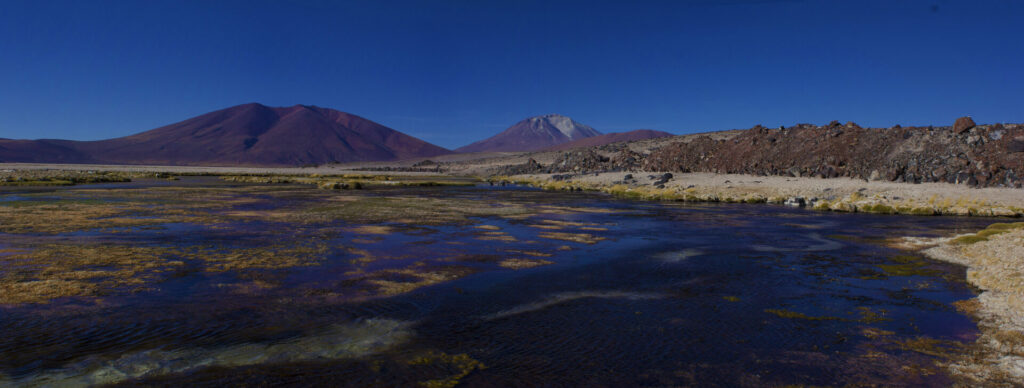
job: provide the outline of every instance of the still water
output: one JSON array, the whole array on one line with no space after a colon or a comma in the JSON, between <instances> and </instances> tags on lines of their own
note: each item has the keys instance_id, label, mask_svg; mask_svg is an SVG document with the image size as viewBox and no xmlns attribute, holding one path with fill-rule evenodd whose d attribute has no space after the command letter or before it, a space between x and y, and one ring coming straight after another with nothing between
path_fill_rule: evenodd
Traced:
<instances>
[{"instance_id":1,"label":"still water","mask_svg":"<svg viewBox=\"0 0 1024 388\"><path fill-rule=\"evenodd\" d=\"M116 237L139 243L234 245L271 242L284 245L298 233L322 232L322 242L347 249L328 252L320 265L233 272L181 271L140 292L116 293L86 302L75 298L0 307L0 386L68 386L101 384L203 386L274 384L348 386L720 386L888 384L903 385L946 385L954 382L941 367L944 352L974 340L977 326L950 304L974 296L960 268L885 247L885 239L905 235L934 236L977 230L991 220L825 213L770 205L657 203L621 200L598 194L545 192L522 188L457 187L366 190L365 195L494 202L551 210L512 217L484 216L453 224L383 223L392 227L384 233L367 233L351 221L335 220L300 226L263 220L216 224L173 224L122 232ZM447 267L440 280L387 293L374 293L358 276L392 269L387 285L422 281L413 273ZM244 193L265 201L236 205L236 210L272 209L283 199ZM506 268L494 264L510 257L546 265ZM546 233L586 234L584 241ZM89 232L61 236L69 239L89 237ZM286 201L309 201L297 194Z\"/></svg>"}]
</instances>

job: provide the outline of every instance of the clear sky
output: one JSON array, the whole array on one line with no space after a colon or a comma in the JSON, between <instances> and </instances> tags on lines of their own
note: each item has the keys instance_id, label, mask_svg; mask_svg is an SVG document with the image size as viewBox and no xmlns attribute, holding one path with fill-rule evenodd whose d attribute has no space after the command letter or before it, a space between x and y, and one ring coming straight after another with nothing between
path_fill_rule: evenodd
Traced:
<instances>
[{"instance_id":1,"label":"clear sky","mask_svg":"<svg viewBox=\"0 0 1024 388\"><path fill-rule=\"evenodd\" d=\"M347 111L451 149L485 138L528 116L559 112L604 132L648 128L678 133L837 120L869 126L951 124L957 116L971 115L980 123L1024 121L1024 0L851 1L685 0L658 2L558 1L299 1L0 1L0 137L92 140L132 134L237 104L258 102L273 106L314 105Z\"/></svg>"}]
</instances>

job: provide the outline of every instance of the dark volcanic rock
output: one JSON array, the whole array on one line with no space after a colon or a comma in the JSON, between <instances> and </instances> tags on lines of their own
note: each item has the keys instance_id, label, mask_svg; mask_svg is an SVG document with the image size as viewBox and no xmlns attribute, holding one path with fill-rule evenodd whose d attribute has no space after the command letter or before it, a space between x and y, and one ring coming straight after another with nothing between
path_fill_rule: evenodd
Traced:
<instances>
[{"instance_id":1,"label":"dark volcanic rock","mask_svg":"<svg viewBox=\"0 0 1024 388\"><path fill-rule=\"evenodd\" d=\"M548 172L581 172L606 171L611 158L604 156L592 149L579 149L563 153L549 167Z\"/></svg>"},{"instance_id":2,"label":"dark volcanic rock","mask_svg":"<svg viewBox=\"0 0 1024 388\"><path fill-rule=\"evenodd\" d=\"M504 166L498 170L497 175L508 175L531 174L545 172L545 167L531 157L527 162L519 165Z\"/></svg>"},{"instance_id":3,"label":"dark volcanic rock","mask_svg":"<svg viewBox=\"0 0 1024 388\"><path fill-rule=\"evenodd\" d=\"M840 126L834 122L823 127L804 124L778 129L756 127L727 140L716 140L706 136L700 136L661 147L645 158L642 169L652 171L735 173L755 175L811 176L823 178L846 177L868 180L884 180L909 183L940 182L960 183L975 186L999 186L1016 187L1022 184L1020 175L1024 170L1024 125L1016 124L976 126L969 136L955 136L950 127L936 129L929 127L894 127L887 129L866 129L853 124Z\"/></svg>"},{"instance_id":4,"label":"dark volcanic rock","mask_svg":"<svg viewBox=\"0 0 1024 388\"><path fill-rule=\"evenodd\" d=\"M1014 139L1009 141L1007 145L1007 152L1012 153L1019 153L1024 152L1024 139Z\"/></svg>"},{"instance_id":5,"label":"dark volcanic rock","mask_svg":"<svg viewBox=\"0 0 1024 388\"><path fill-rule=\"evenodd\" d=\"M959 117L955 122L953 127L953 131L958 134L962 133L976 126L975 122L969 117Z\"/></svg>"},{"instance_id":6,"label":"dark volcanic rock","mask_svg":"<svg viewBox=\"0 0 1024 388\"><path fill-rule=\"evenodd\" d=\"M635 130L633 131L618 133L610 133L602 135L589 137L549 147L545 150L569 150L575 148L595 147L610 144L657 138L668 137L674 136L673 134L665 132L652 130Z\"/></svg>"}]
</instances>

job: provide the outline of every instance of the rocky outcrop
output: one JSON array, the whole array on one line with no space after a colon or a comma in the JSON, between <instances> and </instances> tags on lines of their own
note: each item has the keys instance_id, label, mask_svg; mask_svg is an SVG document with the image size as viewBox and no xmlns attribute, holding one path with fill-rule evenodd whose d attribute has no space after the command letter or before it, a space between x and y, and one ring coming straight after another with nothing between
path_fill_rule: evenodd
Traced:
<instances>
[{"instance_id":1,"label":"rocky outcrop","mask_svg":"<svg viewBox=\"0 0 1024 388\"><path fill-rule=\"evenodd\" d=\"M497 171L495 175L504 175L509 176L513 175L528 174L540 173L545 171L545 167L535 160L531 158L525 163L517 165L511 165L502 167Z\"/></svg>"},{"instance_id":2,"label":"rocky outcrop","mask_svg":"<svg viewBox=\"0 0 1024 388\"><path fill-rule=\"evenodd\" d=\"M632 151L627 148L622 149L610 156L606 156L593 148L579 149L563 153L544 171L548 173L583 172L602 172L635 171L642 167L644 158L642 154Z\"/></svg>"},{"instance_id":3,"label":"rocky outcrop","mask_svg":"<svg viewBox=\"0 0 1024 388\"><path fill-rule=\"evenodd\" d=\"M802 124L786 128L773 129L757 126L729 139L715 139L704 135L688 142L678 142L656 149L644 160L643 169L653 171L736 173L756 175L809 176L825 178L844 177L914 183L943 182L983 187L1021 187L1024 179L1024 124L976 126L968 117L953 127L895 127L884 129L864 129L852 122L843 125L833 122L825 126ZM952 129L970 126L959 133Z\"/></svg>"},{"instance_id":4,"label":"rocky outcrop","mask_svg":"<svg viewBox=\"0 0 1024 388\"><path fill-rule=\"evenodd\" d=\"M953 130L956 134L960 134L976 126L975 122L969 117L959 117L955 122L953 126Z\"/></svg>"}]
</instances>

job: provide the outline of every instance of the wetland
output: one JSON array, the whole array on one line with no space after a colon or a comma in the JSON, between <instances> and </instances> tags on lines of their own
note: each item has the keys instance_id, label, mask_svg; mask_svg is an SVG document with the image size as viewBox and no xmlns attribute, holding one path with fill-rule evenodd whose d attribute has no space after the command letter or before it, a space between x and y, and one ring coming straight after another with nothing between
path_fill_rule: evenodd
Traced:
<instances>
[{"instance_id":1,"label":"wetland","mask_svg":"<svg viewBox=\"0 0 1024 388\"><path fill-rule=\"evenodd\" d=\"M976 231L996 221L976 218L827 213L768 204L658 202L629 200L594 192L553 192L518 186L497 187L465 181L382 184L369 177L343 177L332 183L273 178L193 176L172 180L154 177L94 184L3 187L0 191L0 332L0 386L179 385L251 385L279 383L342 386L590 386L938 385L963 383L945 367L970 356L980 329L957 304L977 296L962 267L890 248L888 241L907 234L936 237Z\"/></svg>"}]
</instances>

